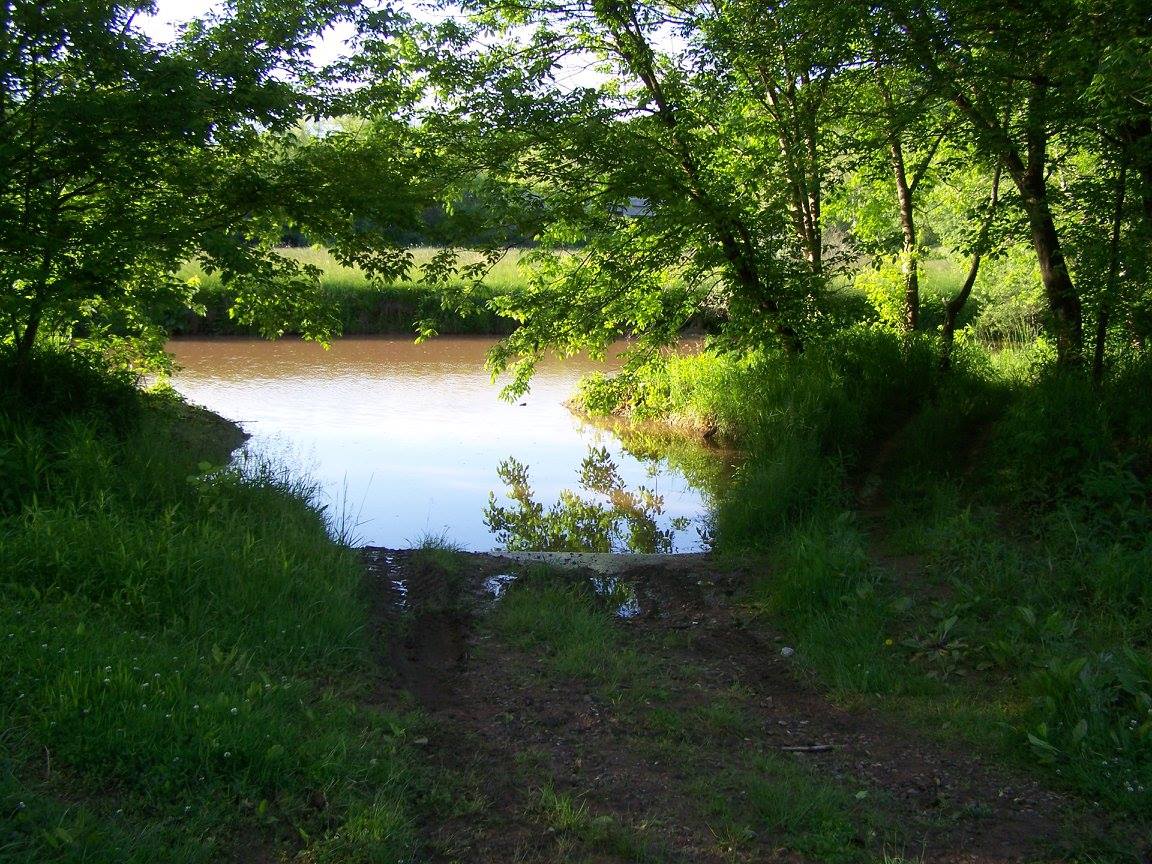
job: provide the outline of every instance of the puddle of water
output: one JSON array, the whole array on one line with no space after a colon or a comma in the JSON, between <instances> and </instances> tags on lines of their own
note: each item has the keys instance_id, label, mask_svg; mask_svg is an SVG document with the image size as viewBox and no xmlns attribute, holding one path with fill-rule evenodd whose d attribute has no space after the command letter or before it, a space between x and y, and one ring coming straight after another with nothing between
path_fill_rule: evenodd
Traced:
<instances>
[{"instance_id":1,"label":"puddle of water","mask_svg":"<svg viewBox=\"0 0 1152 864\"><path fill-rule=\"evenodd\" d=\"M172 383L184 396L242 424L252 436L247 449L300 466L316 480L337 528L345 527L357 544L402 548L440 534L465 551L490 551L498 544L483 520L490 495L503 489L496 468L511 456L530 468L533 495L540 502L559 501L562 490L579 488L581 465L592 447L603 447L618 469L621 485L632 490L645 486L663 503L654 528L673 532L667 551L686 552L707 548L700 530L709 508L707 496L663 460L632 457L613 434L581 422L563 406L581 376L606 367L581 358L543 363L528 396L513 404L502 402L483 368L484 353L496 342L490 338L440 338L416 346L408 338L372 337L337 340L329 351L294 339L271 342L249 339L176 340L167 346L180 368Z\"/></svg>"},{"instance_id":2,"label":"puddle of water","mask_svg":"<svg viewBox=\"0 0 1152 864\"><path fill-rule=\"evenodd\" d=\"M510 573L494 574L486 578L483 583L484 590L495 600L499 600L507 590L508 586L517 580L518 575Z\"/></svg>"},{"instance_id":3,"label":"puddle of water","mask_svg":"<svg viewBox=\"0 0 1152 864\"><path fill-rule=\"evenodd\" d=\"M615 612L616 617L627 620L642 615L642 609L634 585L624 582L615 576L592 576L589 580L597 594L605 598L611 603L617 604Z\"/></svg>"},{"instance_id":4,"label":"puddle of water","mask_svg":"<svg viewBox=\"0 0 1152 864\"><path fill-rule=\"evenodd\" d=\"M409 590L406 580L389 580L392 589L397 596L396 605L400 610L404 610L408 608L408 596Z\"/></svg>"}]
</instances>

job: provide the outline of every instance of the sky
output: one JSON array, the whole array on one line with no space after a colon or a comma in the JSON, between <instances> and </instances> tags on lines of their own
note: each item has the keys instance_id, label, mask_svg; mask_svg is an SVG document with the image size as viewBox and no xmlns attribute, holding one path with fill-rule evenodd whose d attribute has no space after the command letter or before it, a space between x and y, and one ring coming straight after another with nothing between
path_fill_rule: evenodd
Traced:
<instances>
[{"instance_id":1,"label":"sky","mask_svg":"<svg viewBox=\"0 0 1152 864\"><path fill-rule=\"evenodd\" d=\"M138 19L140 29L154 39L164 40L174 36L176 24L204 14L220 4L214 0L157 0L157 15Z\"/></svg>"},{"instance_id":2,"label":"sky","mask_svg":"<svg viewBox=\"0 0 1152 864\"><path fill-rule=\"evenodd\" d=\"M165 41L175 36L179 24L223 6L221 0L155 0L158 14L137 20L143 32L156 41ZM566 89L582 86L595 86L602 81L602 76L592 71L590 59L571 56L562 61L556 82L561 88ZM337 59L345 50L345 41L353 35L353 28L348 23L332 29L318 38L311 58L319 65L327 64ZM422 15L427 16L430 10L424 9ZM410 10L416 4L406 4Z\"/></svg>"},{"instance_id":3,"label":"sky","mask_svg":"<svg viewBox=\"0 0 1152 864\"><path fill-rule=\"evenodd\" d=\"M157 14L138 19L139 29L157 42L171 39L176 33L180 24L224 6L219 0L156 0ZM324 64L336 59L344 50L344 41L353 34L351 25L343 25L332 29L317 40L312 57L317 64Z\"/></svg>"}]
</instances>

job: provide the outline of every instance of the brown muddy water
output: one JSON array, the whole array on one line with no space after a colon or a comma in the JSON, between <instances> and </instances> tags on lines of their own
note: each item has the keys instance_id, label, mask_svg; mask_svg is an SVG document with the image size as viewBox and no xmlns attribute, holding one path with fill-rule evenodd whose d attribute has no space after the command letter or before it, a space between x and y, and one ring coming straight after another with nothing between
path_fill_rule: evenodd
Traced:
<instances>
[{"instance_id":1,"label":"brown muddy water","mask_svg":"<svg viewBox=\"0 0 1152 864\"><path fill-rule=\"evenodd\" d=\"M496 467L510 456L527 466L535 500L550 508L565 489L579 491L580 465L592 446L607 449L627 490L643 486L661 496L664 511L654 518L660 529L673 532L669 551L688 552L704 549L709 498L664 459L639 459L627 452L613 434L580 421L563 406L582 375L612 367L583 358L544 362L533 381L531 393L511 405L501 400L483 367L484 355L496 340L484 337L438 338L417 346L403 336L338 339L329 350L302 341L217 338L176 340L167 345L179 367L172 384L187 398L241 424L252 437L237 458L255 455L290 465L314 479L333 523L350 527L357 543L394 548L411 546L430 536L443 536L467 551L489 551L500 545L484 523L484 509L492 492L500 503L509 503Z\"/></svg>"}]
</instances>

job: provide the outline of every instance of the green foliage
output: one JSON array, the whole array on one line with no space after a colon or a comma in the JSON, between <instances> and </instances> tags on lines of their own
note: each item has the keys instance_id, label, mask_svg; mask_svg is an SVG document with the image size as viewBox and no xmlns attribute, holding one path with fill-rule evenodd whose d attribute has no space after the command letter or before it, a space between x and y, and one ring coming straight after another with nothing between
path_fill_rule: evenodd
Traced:
<instances>
[{"instance_id":1,"label":"green foliage","mask_svg":"<svg viewBox=\"0 0 1152 864\"><path fill-rule=\"evenodd\" d=\"M412 270L395 283L386 284L357 267L344 266L327 250L307 249L280 249L275 253L303 266L317 266L322 305L338 323L339 332L348 335L415 332L418 326L430 327L440 334L508 334L515 323L491 310L496 296L521 290L525 281L518 268L519 255L512 255L488 273L482 286L472 285L459 272L446 276L448 283L426 281L422 270L441 249L411 249ZM165 313L161 322L173 335L259 335L259 327L230 314L238 297L235 287L223 284L218 274L205 274L195 262L185 266L180 275L196 282L195 312L177 308ZM479 262L460 250L460 267L466 267ZM468 296L468 304L452 304L449 299L465 292ZM291 326L291 317L283 317L289 332L304 333L304 328Z\"/></svg>"},{"instance_id":2,"label":"green foliage","mask_svg":"<svg viewBox=\"0 0 1152 864\"><path fill-rule=\"evenodd\" d=\"M904 317L904 277L900 258L879 259L872 267L861 269L856 275L854 282L855 289L863 293L876 312L878 319L886 325L895 328L901 327Z\"/></svg>"},{"instance_id":3,"label":"green foliage","mask_svg":"<svg viewBox=\"0 0 1152 864\"><path fill-rule=\"evenodd\" d=\"M969 704L963 711L940 710L941 731L1000 748L1094 800L1133 814L1147 807L1150 592L1152 507L1148 469L1149 411L1137 394L1148 382L1148 363L1130 356L1096 388L1085 374L1057 370L1043 346L991 356L971 343L961 346L951 373L939 375L928 343L907 342L887 329L860 329L835 336L836 353L813 349L794 359L769 355L673 357L592 386L584 401L637 416L708 417L704 425L735 432L748 450L747 461L719 502L719 546L761 553L750 598L785 633L797 665L839 693L881 695L914 714L927 705Z\"/></svg>"},{"instance_id":4,"label":"green foliage","mask_svg":"<svg viewBox=\"0 0 1152 864\"><path fill-rule=\"evenodd\" d=\"M1152 769L1147 758L1152 732L1152 659L1129 648L1095 655L1052 660L1046 668L1036 673L1028 684L1034 699L1026 738L1036 758L1061 773L1069 772L1071 781L1092 795L1121 804L1125 809L1146 810L1152 800Z\"/></svg>"},{"instance_id":5,"label":"green foliage","mask_svg":"<svg viewBox=\"0 0 1152 864\"><path fill-rule=\"evenodd\" d=\"M836 502L841 478L867 460L866 447L916 409L935 387L939 375L932 345L925 339L907 339L881 326L846 329L798 357L767 351L734 356L709 353L670 357L633 369L610 381L594 380L583 388L578 401L585 410L624 410L641 419L655 417L738 441L750 452L717 514L718 543L729 550L763 543L807 513L815 502Z\"/></svg>"},{"instance_id":6,"label":"green foliage","mask_svg":"<svg viewBox=\"0 0 1152 864\"><path fill-rule=\"evenodd\" d=\"M1036 499L1066 494L1080 485L1082 470L1099 462L1113 452L1104 409L1086 376L1049 371L1041 373L1032 385L1015 400L997 431L997 444L1004 457L1002 463L1003 481L1011 493Z\"/></svg>"},{"instance_id":7,"label":"green foliage","mask_svg":"<svg viewBox=\"0 0 1152 864\"><path fill-rule=\"evenodd\" d=\"M1037 268L1029 250L1017 244L982 265L981 290L971 326L976 336L986 344L997 346L1008 344L1028 344L1041 332L1046 313L1042 287Z\"/></svg>"},{"instance_id":8,"label":"green foliage","mask_svg":"<svg viewBox=\"0 0 1152 864\"><path fill-rule=\"evenodd\" d=\"M174 276L180 262L196 251L238 287L237 315L275 332L274 318L290 313L294 325L310 335L327 336L332 327L313 293L314 274L268 254L269 244L260 241L272 200L274 165L284 155L275 142L305 115L308 101L300 87L300 47L334 17L314 5L290 26L238 6L218 18L199 21L169 45L152 44L137 28L138 3L60 2L5 6L0 111L5 134L0 153L0 282L0 307L9 340L25 357L39 336L61 336L96 340L155 335L154 308L191 302L192 286Z\"/></svg>"},{"instance_id":9,"label":"green foliage","mask_svg":"<svg viewBox=\"0 0 1152 864\"><path fill-rule=\"evenodd\" d=\"M587 583L566 582L546 572L524 575L510 586L494 614L493 625L503 638L524 650L543 650L549 668L556 676L580 678L614 687L643 673L642 665L635 652L622 646L611 615Z\"/></svg>"}]
</instances>

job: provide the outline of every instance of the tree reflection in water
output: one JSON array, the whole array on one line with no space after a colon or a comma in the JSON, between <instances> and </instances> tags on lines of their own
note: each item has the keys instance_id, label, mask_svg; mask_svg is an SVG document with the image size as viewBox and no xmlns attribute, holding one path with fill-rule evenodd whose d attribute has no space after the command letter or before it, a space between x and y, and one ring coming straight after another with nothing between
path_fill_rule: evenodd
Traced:
<instances>
[{"instance_id":1,"label":"tree reflection in water","mask_svg":"<svg viewBox=\"0 0 1152 864\"><path fill-rule=\"evenodd\" d=\"M690 520L682 517L669 520L667 528L661 528L658 521L664 510L663 498L643 485L628 491L607 449L593 447L582 461L579 482L582 491L596 497L584 496L570 490L561 491L558 502L547 508L534 498L526 466L511 456L500 463L496 472L505 485L509 505L501 505L492 492L483 514L485 523L503 547L512 551L621 552L649 553L673 551L673 537L688 527Z\"/></svg>"}]
</instances>

